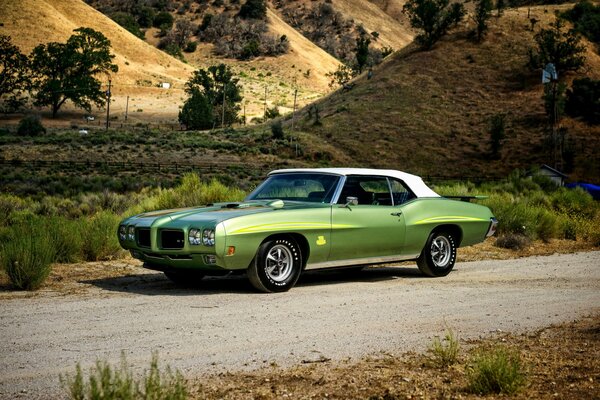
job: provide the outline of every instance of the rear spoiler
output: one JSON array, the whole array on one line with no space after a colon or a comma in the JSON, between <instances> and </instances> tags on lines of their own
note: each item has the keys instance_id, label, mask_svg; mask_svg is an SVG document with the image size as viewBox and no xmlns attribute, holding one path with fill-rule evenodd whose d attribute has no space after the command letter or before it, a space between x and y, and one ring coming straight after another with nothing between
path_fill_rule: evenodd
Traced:
<instances>
[{"instance_id":1,"label":"rear spoiler","mask_svg":"<svg viewBox=\"0 0 600 400\"><path fill-rule=\"evenodd\" d=\"M479 196L442 196L448 199L461 200L459 201L469 202L472 200L481 200L486 199L489 197L487 196L483 196L477 195Z\"/></svg>"}]
</instances>

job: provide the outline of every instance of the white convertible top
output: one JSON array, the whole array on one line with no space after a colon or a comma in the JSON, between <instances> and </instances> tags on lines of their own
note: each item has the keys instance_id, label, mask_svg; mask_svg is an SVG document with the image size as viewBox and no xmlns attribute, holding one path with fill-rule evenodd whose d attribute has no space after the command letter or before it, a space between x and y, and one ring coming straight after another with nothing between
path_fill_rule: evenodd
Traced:
<instances>
[{"instance_id":1,"label":"white convertible top","mask_svg":"<svg viewBox=\"0 0 600 400\"><path fill-rule=\"evenodd\" d=\"M360 168L300 168L298 169L283 169L272 171L268 175L284 173L325 173L345 176L350 175L386 176L396 178L403 181L417 197L441 197L426 185L420 177L415 175L395 170L374 169Z\"/></svg>"}]
</instances>

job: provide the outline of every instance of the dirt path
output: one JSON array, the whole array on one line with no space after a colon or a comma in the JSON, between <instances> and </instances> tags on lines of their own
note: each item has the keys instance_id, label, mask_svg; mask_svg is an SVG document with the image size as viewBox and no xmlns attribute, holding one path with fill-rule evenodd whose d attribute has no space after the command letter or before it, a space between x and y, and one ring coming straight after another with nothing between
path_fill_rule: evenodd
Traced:
<instances>
[{"instance_id":1,"label":"dirt path","mask_svg":"<svg viewBox=\"0 0 600 400\"><path fill-rule=\"evenodd\" d=\"M77 361L86 369L99 359L118 363L122 350L130 363L141 368L148 367L152 351L158 351L162 365L170 364L188 376L227 370L254 369L273 363L284 366L325 358L338 360L385 352L399 353L425 349L432 337L451 327L463 338L476 338L498 330L520 332L571 320L600 311L600 251L574 254L524 258L514 260L459 263L453 273L442 279L423 279L412 265L389 268L368 269L359 273L313 273L306 276L288 293L267 295L254 293L244 277L207 280L200 288L185 290L176 288L160 274L142 271L134 275L80 281L78 290L66 294L49 291L33 296L0 296L0 398L13 398L18 394L30 399L60 392L58 375L73 372Z\"/></svg>"}]
</instances>

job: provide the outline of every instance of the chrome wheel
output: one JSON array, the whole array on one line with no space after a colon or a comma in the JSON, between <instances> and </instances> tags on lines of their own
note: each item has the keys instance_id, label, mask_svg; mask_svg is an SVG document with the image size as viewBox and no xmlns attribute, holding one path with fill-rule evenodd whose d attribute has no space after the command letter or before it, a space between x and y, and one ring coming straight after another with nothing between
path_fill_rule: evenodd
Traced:
<instances>
[{"instance_id":1,"label":"chrome wheel","mask_svg":"<svg viewBox=\"0 0 600 400\"><path fill-rule=\"evenodd\" d=\"M295 285L302 271L302 252L296 241L290 237L280 237L263 242L257 251L257 254L247 270L247 274L250 281L255 288L263 292L283 292L288 290Z\"/></svg>"},{"instance_id":2,"label":"chrome wheel","mask_svg":"<svg viewBox=\"0 0 600 400\"><path fill-rule=\"evenodd\" d=\"M432 241L431 246L431 258L435 266L441 268L445 268L448 264L451 258L452 252L451 246L449 241L446 236L438 236Z\"/></svg>"},{"instance_id":3,"label":"chrome wheel","mask_svg":"<svg viewBox=\"0 0 600 400\"><path fill-rule=\"evenodd\" d=\"M454 235L444 231L439 231L431 233L420 255L417 260L417 264L420 270L425 276L436 277L446 276L453 269L456 259L456 253L457 243Z\"/></svg>"},{"instance_id":4,"label":"chrome wheel","mask_svg":"<svg viewBox=\"0 0 600 400\"><path fill-rule=\"evenodd\" d=\"M265 272L269 278L276 282L280 282L284 281L292 274L293 262L293 257L291 251L287 246L278 244L272 247L265 258Z\"/></svg>"}]
</instances>

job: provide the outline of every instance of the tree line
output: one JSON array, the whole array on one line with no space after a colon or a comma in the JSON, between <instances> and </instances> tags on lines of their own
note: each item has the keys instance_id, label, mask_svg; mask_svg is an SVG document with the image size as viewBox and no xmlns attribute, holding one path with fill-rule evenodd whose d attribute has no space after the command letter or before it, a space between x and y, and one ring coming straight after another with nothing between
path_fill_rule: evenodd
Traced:
<instances>
[{"instance_id":1,"label":"tree line","mask_svg":"<svg viewBox=\"0 0 600 400\"><path fill-rule=\"evenodd\" d=\"M102 85L98 77L104 75L108 76L118 71L118 66L112 62L115 56L110 52L110 41L101 33L90 28L82 27L74 30L74 34L64 43L52 42L36 46L29 55L23 54L17 46L13 44L10 36L0 35L0 107L3 112L13 112L25 105L30 97L34 106L43 107L49 106L54 118L66 101L70 101L77 107L91 112L92 103L100 107L106 103L107 93L102 89Z\"/></svg>"}]
</instances>

